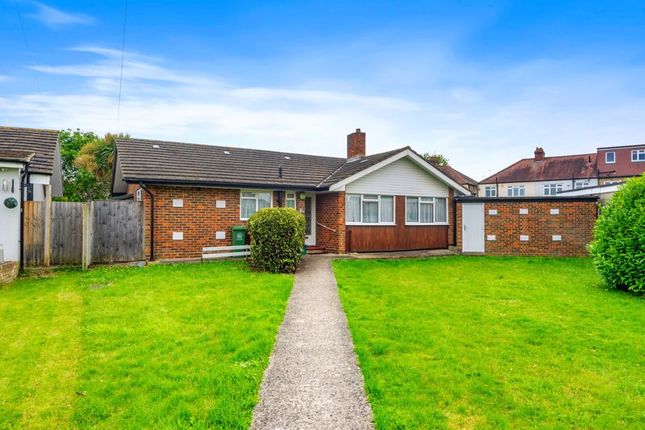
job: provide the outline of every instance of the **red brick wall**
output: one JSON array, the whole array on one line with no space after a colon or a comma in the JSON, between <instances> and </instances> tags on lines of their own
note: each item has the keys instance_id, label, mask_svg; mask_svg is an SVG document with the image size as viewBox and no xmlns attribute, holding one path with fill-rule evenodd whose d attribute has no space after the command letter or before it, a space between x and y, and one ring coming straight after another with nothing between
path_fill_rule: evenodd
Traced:
<instances>
[{"instance_id":1,"label":"red brick wall","mask_svg":"<svg viewBox=\"0 0 645 430\"><path fill-rule=\"evenodd\" d=\"M345 242L345 192L337 192L335 193L318 194L316 197L316 221L334 230L332 231L316 224L316 243L330 252L339 253L346 253Z\"/></svg>"},{"instance_id":2,"label":"red brick wall","mask_svg":"<svg viewBox=\"0 0 645 430\"><path fill-rule=\"evenodd\" d=\"M484 202L485 237L485 254L497 255L548 256L588 256L586 247L593 237L593 228L597 215L597 206L595 201L492 201ZM462 250L462 202L457 202L457 237L458 251ZM529 235L529 241L520 241L520 235ZM554 241L552 235L561 235L561 241ZM554 215L550 214L551 209L558 209L560 214ZM528 210L528 214L519 214L520 208ZM490 215L488 210L497 210L497 215ZM488 235L494 235L496 240L488 240Z\"/></svg>"},{"instance_id":3,"label":"red brick wall","mask_svg":"<svg viewBox=\"0 0 645 430\"><path fill-rule=\"evenodd\" d=\"M240 220L240 189L225 189L190 187L155 186L151 185L146 187L154 194L155 202L155 260L198 258L202 257L202 248L212 246L228 246L232 245L231 228L238 225L245 225L246 221ZM146 218L145 222L146 256L150 259L150 198L144 191L142 195L144 203ZM173 207L172 199L183 199L183 207ZM226 200L226 208L216 208L216 200ZM183 232L183 240L173 240L173 232ZM298 209L303 209L304 201L300 200L296 191L296 202ZM225 231L225 239L216 239L216 231ZM140 186L131 184L128 191L134 193ZM273 191L273 206L277 207L277 192ZM285 196L283 191L282 200L283 207L285 204Z\"/></svg>"}]
</instances>

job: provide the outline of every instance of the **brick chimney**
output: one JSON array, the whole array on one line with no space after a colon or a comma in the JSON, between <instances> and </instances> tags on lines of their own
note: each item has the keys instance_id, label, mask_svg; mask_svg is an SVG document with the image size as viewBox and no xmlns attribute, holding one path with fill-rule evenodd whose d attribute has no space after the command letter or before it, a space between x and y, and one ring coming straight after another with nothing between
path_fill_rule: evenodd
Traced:
<instances>
[{"instance_id":1,"label":"brick chimney","mask_svg":"<svg viewBox=\"0 0 645 430\"><path fill-rule=\"evenodd\" d=\"M534 152L534 160L537 161L543 161L545 157L545 152L543 148L541 147L536 147L535 151Z\"/></svg>"},{"instance_id":2,"label":"brick chimney","mask_svg":"<svg viewBox=\"0 0 645 430\"><path fill-rule=\"evenodd\" d=\"M347 158L350 159L364 157L366 154L366 133L361 131L359 127L355 132L348 135L347 138Z\"/></svg>"}]
</instances>

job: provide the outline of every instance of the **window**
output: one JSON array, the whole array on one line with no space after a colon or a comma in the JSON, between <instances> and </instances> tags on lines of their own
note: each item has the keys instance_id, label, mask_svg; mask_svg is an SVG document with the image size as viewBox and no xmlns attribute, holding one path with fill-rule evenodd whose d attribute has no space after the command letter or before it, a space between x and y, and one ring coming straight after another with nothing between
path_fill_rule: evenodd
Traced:
<instances>
[{"instance_id":1,"label":"window","mask_svg":"<svg viewBox=\"0 0 645 430\"><path fill-rule=\"evenodd\" d=\"M615 163L615 152L606 152L605 155L605 161L608 165L609 164Z\"/></svg>"},{"instance_id":2,"label":"window","mask_svg":"<svg viewBox=\"0 0 645 430\"><path fill-rule=\"evenodd\" d=\"M366 195L354 194L347 194L346 199L346 222L349 224L386 224L391 225L395 223L394 212L394 196L364 194Z\"/></svg>"},{"instance_id":3,"label":"window","mask_svg":"<svg viewBox=\"0 0 645 430\"><path fill-rule=\"evenodd\" d=\"M142 189L140 188L136 190L136 194L135 195L136 201L142 201Z\"/></svg>"},{"instance_id":4,"label":"window","mask_svg":"<svg viewBox=\"0 0 645 430\"><path fill-rule=\"evenodd\" d=\"M240 218L242 220L246 220L260 209L267 208L272 206L272 191L241 191Z\"/></svg>"},{"instance_id":5,"label":"window","mask_svg":"<svg viewBox=\"0 0 645 430\"><path fill-rule=\"evenodd\" d=\"M521 185L517 186L509 186L507 190L507 195L510 197L515 197L524 196L525 194L525 190L524 185Z\"/></svg>"},{"instance_id":6,"label":"window","mask_svg":"<svg viewBox=\"0 0 645 430\"><path fill-rule=\"evenodd\" d=\"M485 189L485 197L496 197L497 195L497 187L495 186L486 186Z\"/></svg>"},{"instance_id":7,"label":"window","mask_svg":"<svg viewBox=\"0 0 645 430\"><path fill-rule=\"evenodd\" d=\"M590 186L590 182L586 180L584 181L576 181L575 184L575 189L585 188Z\"/></svg>"},{"instance_id":8,"label":"window","mask_svg":"<svg viewBox=\"0 0 645 430\"><path fill-rule=\"evenodd\" d=\"M285 195L285 203L286 207L296 209L296 193L290 192L286 192Z\"/></svg>"},{"instance_id":9,"label":"window","mask_svg":"<svg viewBox=\"0 0 645 430\"><path fill-rule=\"evenodd\" d=\"M564 186L560 183L558 184L545 184L543 187L543 195L547 196L551 195L556 195L557 193L562 191L563 187Z\"/></svg>"},{"instance_id":10,"label":"window","mask_svg":"<svg viewBox=\"0 0 645 430\"><path fill-rule=\"evenodd\" d=\"M631 158L632 162L638 162L645 161L645 149L639 149L635 150L632 150L631 154Z\"/></svg>"},{"instance_id":11,"label":"window","mask_svg":"<svg viewBox=\"0 0 645 430\"><path fill-rule=\"evenodd\" d=\"M447 198L429 197L406 197L406 224L438 224L447 222Z\"/></svg>"}]
</instances>

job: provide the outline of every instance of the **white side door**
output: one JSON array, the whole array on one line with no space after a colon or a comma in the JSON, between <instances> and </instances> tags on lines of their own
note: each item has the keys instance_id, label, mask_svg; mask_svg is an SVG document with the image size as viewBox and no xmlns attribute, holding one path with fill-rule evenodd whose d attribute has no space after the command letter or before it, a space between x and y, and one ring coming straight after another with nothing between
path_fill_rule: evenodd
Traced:
<instances>
[{"instance_id":1,"label":"white side door","mask_svg":"<svg viewBox=\"0 0 645 430\"><path fill-rule=\"evenodd\" d=\"M485 251L484 230L484 203L462 203L462 252L475 252L482 253Z\"/></svg>"},{"instance_id":2,"label":"white side door","mask_svg":"<svg viewBox=\"0 0 645 430\"><path fill-rule=\"evenodd\" d=\"M316 243L316 194L306 194L305 201L304 214L306 222L306 229L305 244L309 246L314 246Z\"/></svg>"}]
</instances>

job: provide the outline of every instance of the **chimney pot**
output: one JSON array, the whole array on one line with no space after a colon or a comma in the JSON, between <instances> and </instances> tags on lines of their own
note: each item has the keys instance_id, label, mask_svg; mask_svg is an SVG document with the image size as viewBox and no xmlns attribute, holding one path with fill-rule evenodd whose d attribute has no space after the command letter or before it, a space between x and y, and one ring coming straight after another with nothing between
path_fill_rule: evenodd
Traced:
<instances>
[{"instance_id":1,"label":"chimney pot","mask_svg":"<svg viewBox=\"0 0 645 430\"><path fill-rule=\"evenodd\" d=\"M366 153L366 133L362 132L358 127L355 132L348 135L347 138L347 158L350 159L365 157Z\"/></svg>"},{"instance_id":2,"label":"chimney pot","mask_svg":"<svg viewBox=\"0 0 645 430\"><path fill-rule=\"evenodd\" d=\"M545 152L543 148L541 147L536 147L535 151L534 152L534 160L537 161L543 161L545 157Z\"/></svg>"}]
</instances>

